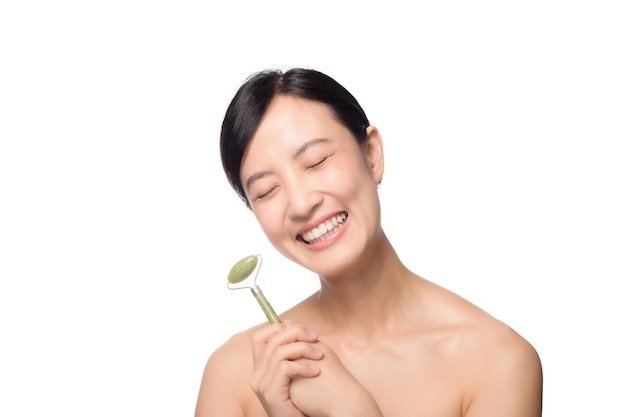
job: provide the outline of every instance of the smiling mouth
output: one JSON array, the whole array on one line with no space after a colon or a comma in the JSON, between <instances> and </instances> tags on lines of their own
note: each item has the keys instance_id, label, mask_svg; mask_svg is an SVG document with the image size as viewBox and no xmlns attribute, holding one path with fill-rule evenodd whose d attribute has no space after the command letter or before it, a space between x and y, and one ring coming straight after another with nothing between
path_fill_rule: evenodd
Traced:
<instances>
[{"instance_id":1,"label":"smiling mouth","mask_svg":"<svg viewBox=\"0 0 626 417\"><path fill-rule=\"evenodd\" d=\"M339 228L343 227L344 223L348 216L347 212L342 212L316 227L308 231L298 235L297 239L302 241L310 245L319 242L336 233Z\"/></svg>"}]
</instances>

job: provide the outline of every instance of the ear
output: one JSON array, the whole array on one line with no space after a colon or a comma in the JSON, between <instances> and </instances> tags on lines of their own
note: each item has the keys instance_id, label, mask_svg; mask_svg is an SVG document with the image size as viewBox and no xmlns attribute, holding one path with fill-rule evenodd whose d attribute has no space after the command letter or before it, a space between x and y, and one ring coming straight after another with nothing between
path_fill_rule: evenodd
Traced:
<instances>
[{"instance_id":1,"label":"ear","mask_svg":"<svg viewBox=\"0 0 626 417\"><path fill-rule=\"evenodd\" d=\"M377 128L373 126L369 126L366 130L367 136L366 141L361 145L369 168L372 175L377 184L382 180L384 169L384 158L382 138Z\"/></svg>"}]
</instances>

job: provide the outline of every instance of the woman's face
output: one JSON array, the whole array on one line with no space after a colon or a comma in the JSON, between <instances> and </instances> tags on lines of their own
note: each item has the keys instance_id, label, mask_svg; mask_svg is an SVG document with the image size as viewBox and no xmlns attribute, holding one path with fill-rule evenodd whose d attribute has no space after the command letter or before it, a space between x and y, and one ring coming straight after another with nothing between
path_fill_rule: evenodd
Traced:
<instances>
[{"instance_id":1,"label":"woman's face","mask_svg":"<svg viewBox=\"0 0 626 417\"><path fill-rule=\"evenodd\" d=\"M341 274L361 259L380 233L380 208L376 186L382 177L383 167L382 143L376 128L369 127L367 141L359 145L349 130L334 117L328 107L320 103L289 96L277 96L271 104L250 142L242 160L241 179L253 212L265 234L276 249L291 260L325 277Z\"/></svg>"}]
</instances>

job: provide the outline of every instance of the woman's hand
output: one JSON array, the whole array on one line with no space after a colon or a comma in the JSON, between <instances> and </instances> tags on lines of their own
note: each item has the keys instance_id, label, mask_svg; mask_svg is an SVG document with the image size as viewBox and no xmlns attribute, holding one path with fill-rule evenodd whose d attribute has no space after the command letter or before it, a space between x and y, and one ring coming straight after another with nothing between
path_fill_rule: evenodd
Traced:
<instances>
[{"instance_id":1,"label":"woman's hand","mask_svg":"<svg viewBox=\"0 0 626 417\"><path fill-rule=\"evenodd\" d=\"M290 396L290 384L293 378L308 378L315 377L319 372L319 368L316 364L323 356L323 351L316 346L317 335L303 326L296 325L286 322L282 324L273 324L262 329L253 336L253 352L254 368L250 383L268 415L272 417L303 417L304 415L293 403Z\"/></svg>"},{"instance_id":2,"label":"woman's hand","mask_svg":"<svg viewBox=\"0 0 626 417\"><path fill-rule=\"evenodd\" d=\"M314 361L304 358L295 361L302 365L314 366L319 368L319 372L313 376L298 375L293 377L291 381L289 394L293 403L301 412L310 417L354 416L365 417L382 417L382 413L373 397L344 366L331 348L319 341L314 345L323 351L323 359Z\"/></svg>"}]
</instances>

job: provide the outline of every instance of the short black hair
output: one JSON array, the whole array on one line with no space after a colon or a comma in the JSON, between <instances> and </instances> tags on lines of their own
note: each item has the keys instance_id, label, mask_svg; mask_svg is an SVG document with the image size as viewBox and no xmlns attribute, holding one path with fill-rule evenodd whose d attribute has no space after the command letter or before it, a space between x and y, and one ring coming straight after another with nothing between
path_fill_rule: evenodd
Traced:
<instances>
[{"instance_id":1,"label":"short black hair","mask_svg":"<svg viewBox=\"0 0 626 417\"><path fill-rule=\"evenodd\" d=\"M335 117L351 132L359 144L366 140L369 121L364 111L354 96L340 84L328 75L312 69L297 67L284 72L278 69L260 71L249 76L239 88L227 109L222 125L220 141L221 157L223 168L230 183L241 199L250 207L240 177L241 162L245 151L273 99L280 94L306 99L327 105Z\"/></svg>"}]
</instances>

